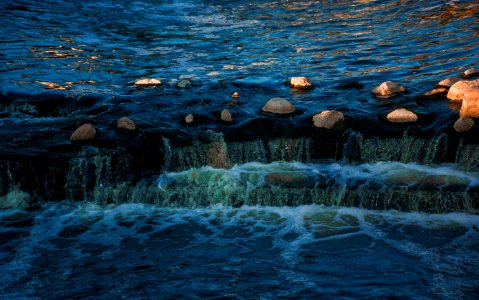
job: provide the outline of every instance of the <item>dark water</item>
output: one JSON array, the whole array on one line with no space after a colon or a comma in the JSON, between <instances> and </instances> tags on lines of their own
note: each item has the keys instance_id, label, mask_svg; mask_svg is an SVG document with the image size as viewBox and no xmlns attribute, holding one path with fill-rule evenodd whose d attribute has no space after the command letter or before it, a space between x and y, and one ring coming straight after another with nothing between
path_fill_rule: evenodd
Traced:
<instances>
[{"instance_id":1,"label":"dark water","mask_svg":"<svg viewBox=\"0 0 479 300\"><path fill-rule=\"evenodd\" d=\"M479 40L478 1L377 1L94 1L1 1L0 81L3 91L23 91L35 94L45 90L49 83L55 83L69 95L101 94L105 105L110 105L111 95L132 97L140 102L124 103L114 113L125 115L146 126L178 126L178 118L191 112L208 114L228 107L231 92L240 91L242 104L233 108L233 114L239 122L258 116L261 105L272 96L284 96L306 113L315 113L324 109L339 109L356 114L382 113L398 105L414 108L419 112L452 113L446 103L417 103L412 96L428 91L441 80L477 65ZM380 102L369 94L370 89L387 80L392 80L405 86L411 94ZM318 88L309 93L293 93L284 83L290 76L310 76ZM158 77L166 84L163 88L146 91L132 89L132 82L143 77ZM193 87L187 90L171 88L169 84L186 76L193 76ZM364 88L344 90L337 87L353 81L361 83ZM167 107L169 112L166 116L162 111Z\"/></svg>"},{"instance_id":2,"label":"dark water","mask_svg":"<svg viewBox=\"0 0 479 300\"><path fill-rule=\"evenodd\" d=\"M31 155L32 151L44 151L52 141L65 143L78 122L92 121L106 136L119 117L128 116L144 129L203 131L219 127L211 115L222 109L230 107L237 125L260 116L260 106L273 95L289 99L300 111L293 121L326 109L339 109L349 116L377 116L399 105L438 119L428 126L445 126L444 120L457 119L457 112L445 100L417 101L414 97L431 89L438 81L479 65L479 4L475 1L160 1L5 1L0 2L0 152ZM371 298L468 299L479 298L479 216L455 213L442 215L315 206L283 207L223 206L204 208L164 208L140 204L108 206L64 202L34 207L0 210L0 299L27 298L258 298ZM380 163L370 166L326 166L329 175L336 174L336 185L368 181L381 183L393 177L404 181L400 188L407 191L410 175L438 188L477 188L477 172L442 166L401 165L398 176L396 163ZM250 184L264 184L260 170L253 170L253 180L241 182L235 170L214 170L206 166L202 171L205 186L220 204L223 190L248 190ZM388 99L376 99L369 90L388 79L405 86L409 93ZM189 187L197 170L165 174L156 169L160 184L172 180ZM285 83L289 77L299 75L311 77L317 88L304 92L293 91ZM0 207L21 206L28 200L28 191L13 190L0 197ZM136 89L132 82L145 77L161 78L164 86L152 89ZM185 128L182 119L190 112L207 116L203 125ZM292 163L293 168L319 176L313 167ZM178 88L175 83L186 78L192 82L188 88ZM241 99L230 106L231 92L238 91ZM107 173L109 167L99 166L97 171ZM96 192L106 192L99 183Z\"/></svg>"},{"instance_id":3,"label":"dark water","mask_svg":"<svg viewBox=\"0 0 479 300\"><path fill-rule=\"evenodd\" d=\"M237 209L222 207L203 209L170 209L134 204L103 208L89 204L75 205L65 203L44 206L39 210L31 212L20 210L5 211L0 213L0 269L0 290L4 298L47 298L56 299L93 297L98 298L184 298L273 299L280 297L293 298L361 299L382 298L421 299L472 299L479 297L479 217L465 214L452 214L438 215L418 213L382 212L352 208L329 208L318 206L302 206L294 208L276 208L244 207Z\"/></svg>"}]
</instances>

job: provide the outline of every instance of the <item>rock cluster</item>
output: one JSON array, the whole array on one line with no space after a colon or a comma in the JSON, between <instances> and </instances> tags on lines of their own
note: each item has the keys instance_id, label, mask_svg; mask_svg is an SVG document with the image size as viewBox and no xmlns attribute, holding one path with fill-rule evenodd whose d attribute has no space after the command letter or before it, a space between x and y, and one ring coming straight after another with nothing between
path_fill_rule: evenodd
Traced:
<instances>
[{"instance_id":1,"label":"rock cluster","mask_svg":"<svg viewBox=\"0 0 479 300\"><path fill-rule=\"evenodd\" d=\"M475 86L479 86L479 80L472 81L462 80L453 84L450 88L448 92L447 97L451 102L459 102L463 100L464 94L465 92Z\"/></svg>"}]
</instances>

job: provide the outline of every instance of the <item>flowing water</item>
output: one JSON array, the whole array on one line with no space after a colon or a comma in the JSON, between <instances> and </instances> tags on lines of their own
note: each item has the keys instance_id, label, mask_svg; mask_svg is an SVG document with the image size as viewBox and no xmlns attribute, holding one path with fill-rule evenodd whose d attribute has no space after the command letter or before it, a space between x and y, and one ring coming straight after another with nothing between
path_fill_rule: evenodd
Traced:
<instances>
[{"instance_id":1,"label":"flowing water","mask_svg":"<svg viewBox=\"0 0 479 300\"><path fill-rule=\"evenodd\" d=\"M138 0L62 1L2 0L0 8L0 299L115 299L184 298L239 299L314 298L337 299L479 299L479 162L477 137L449 134L458 109L442 99L418 100L416 96L433 88L438 81L479 65L479 5L476 0L387 1L286 1ZM326 108L343 111L347 119L364 118L374 125L367 133L350 131L341 142L320 143L323 139L303 133L269 137L265 124L280 133L291 124L308 123L311 131L310 116ZM420 114L422 136L380 122L385 113L401 105ZM274 95L288 98L298 109L298 114L282 121L285 127L278 127L260 112L262 104ZM102 144L81 146L69 144L70 131L86 120L98 127ZM404 85L408 92L393 98L377 99L369 90L388 79ZM113 132L118 117L129 116L141 128L140 138ZM291 90L285 83L290 76L309 76L317 87L308 91ZM145 77L161 78L163 86L144 90L133 86L135 80ZM228 126L216 120L219 110L230 108L235 121ZM117 141L148 141L146 147L129 152ZM211 130L221 132L207 141L185 141ZM201 117L199 123L186 128L183 119L189 112ZM64 200L52 203L47 195L58 196L58 185ZM393 136L374 135L385 127ZM211 168L214 163L228 165L229 169ZM241 94L238 101L229 97L235 90ZM176 86L184 79L185 88Z\"/></svg>"}]
</instances>

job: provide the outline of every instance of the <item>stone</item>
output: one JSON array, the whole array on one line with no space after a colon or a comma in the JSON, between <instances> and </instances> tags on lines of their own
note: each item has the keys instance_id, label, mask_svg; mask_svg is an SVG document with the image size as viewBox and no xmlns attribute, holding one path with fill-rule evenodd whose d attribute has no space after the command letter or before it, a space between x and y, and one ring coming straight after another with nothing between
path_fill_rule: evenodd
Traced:
<instances>
[{"instance_id":1,"label":"stone","mask_svg":"<svg viewBox=\"0 0 479 300\"><path fill-rule=\"evenodd\" d=\"M234 92L231 96L233 98L239 98L239 93L238 92Z\"/></svg>"},{"instance_id":2,"label":"stone","mask_svg":"<svg viewBox=\"0 0 479 300\"><path fill-rule=\"evenodd\" d=\"M132 120L127 117L123 117L117 120L117 128L122 129L124 129L132 131L136 130L136 125Z\"/></svg>"},{"instance_id":3,"label":"stone","mask_svg":"<svg viewBox=\"0 0 479 300\"><path fill-rule=\"evenodd\" d=\"M393 123L400 123L415 122L418 120L418 116L415 113L403 108L401 108L393 111L388 114L387 117L388 120Z\"/></svg>"},{"instance_id":4,"label":"stone","mask_svg":"<svg viewBox=\"0 0 479 300\"><path fill-rule=\"evenodd\" d=\"M345 118L344 119L344 114L338 111L330 110L325 110L327 111L322 111L321 113L314 115L312 121L313 119L314 125L315 127L322 128L330 129L343 122Z\"/></svg>"},{"instance_id":5,"label":"stone","mask_svg":"<svg viewBox=\"0 0 479 300\"><path fill-rule=\"evenodd\" d=\"M461 78L459 77L449 77L439 82L436 86L437 87L444 87L449 88L455 83L461 80Z\"/></svg>"},{"instance_id":6,"label":"stone","mask_svg":"<svg viewBox=\"0 0 479 300\"><path fill-rule=\"evenodd\" d=\"M221 120L227 122L231 122L233 120L232 117L232 116L229 110L228 109L224 109L221 113Z\"/></svg>"},{"instance_id":7,"label":"stone","mask_svg":"<svg viewBox=\"0 0 479 300\"><path fill-rule=\"evenodd\" d=\"M372 92L373 93L377 95L383 96L387 96L392 95L398 93L405 92L405 88L391 81L388 81L384 82L379 86L373 89Z\"/></svg>"},{"instance_id":8,"label":"stone","mask_svg":"<svg viewBox=\"0 0 479 300\"><path fill-rule=\"evenodd\" d=\"M301 89L311 89L313 86L312 80L307 77L293 77L290 79L290 83L291 87Z\"/></svg>"},{"instance_id":9,"label":"stone","mask_svg":"<svg viewBox=\"0 0 479 300\"><path fill-rule=\"evenodd\" d=\"M479 76L479 69L473 68L471 68L460 74L461 77L466 78L470 78Z\"/></svg>"},{"instance_id":10,"label":"stone","mask_svg":"<svg viewBox=\"0 0 479 300\"><path fill-rule=\"evenodd\" d=\"M190 124L194 122L194 116L193 114L189 114L185 117L184 121L185 119L185 123Z\"/></svg>"},{"instance_id":11,"label":"stone","mask_svg":"<svg viewBox=\"0 0 479 300\"><path fill-rule=\"evenodd\" d=\"M303 187L308 186L309 182L309 178L305 175L300 173L278 172L273 172L265 175L264 179L265 183L275 186L279 186L287 188L299 188Z\"/></svg>"},{"instance_id":12,"label":"stone","mask_svg":"<svg viewBox=\"0 0 479 300\"><path fill-rule=\"evenodd\" d=\"M217 141L209 144L209 147L207 153L207 164L212 167L217 168L222 168L226 169L231 167L230 160L228 154L226 145L224 141Z\"/></svg>"},{"instance_id":13,"label":"stone","mask_svg":"<svg viewBox=\"0 0 479 300\"><path fill-rule=\"evenodd\" d=\"M475 86L468 90L464 93L463 99L460 111L460 117L463 118L467 117L471 118L475 118L479 117L479 86Z\"/></svg>"},{"instance_id":14,"label":"stone","mask_svg":"<svg viewBox=\"0 0 479 300\"><path fill-rule=\"evenodd\" d=\"M454 124L454 129L458 132L465 132L469 130L474 127L475 123L473 119L469 118L464 118L460 117Z\"/></svg>"},{"instance_id":15,"label":"stone","mask_svg":"<svg viewBox=\"0 0 479 300\"><path fill-rule=\"evenodd\" d=\"M283 98L277 97L275 97L266 102L266 104L262 107L262 111L271 113L276 114L289 114L295 112L295 108L290 102Z\"/></svg>"},{"instance_id":16,"label":"stone","mask_svg":"<svg viewBox=\"0 0 479 300\"><path fill-rule=\"evenodd\" d=\"M96 134L96 130L94 126L89 123L87 123L82 125L75 130L71 136L71 141L91 140L95 138Z\"/></svg>"},{"instance_id":17,"label":"stone","mask_svg":"<svg viewBox=\"0 0 479 300\"><path fill-rule=\"evenodd\" d=\"M150 87L159 86L163 83L159 80L154 78L144 78L146 79L142 79L135 81L134 85L136 86L143 87Z\"/></svg>"},{"instance_id":18,"label":"stone","mask_svg":"<svg viewBox=\"0 0 479 300\"><path fill-rule=\"evenodd\" d=\"M181 88L185 88L191 85L191 81L187 80L181 80L177 83L177 87Z\"/></svg>"},{"instance_id":19,"label":"stone","mask_svg":"<svg viewBox=\"0 0 479 300\"><path fill-rule=\"evenodd\" d=\"M448 92L447 97L449 100L453 102L458 101L462 101L465 92L474 86L479 85L479 81L470 81L462 80L453 84L450 88Z\"/></svg>"},{"instance_id":20,"label":"stone","mask_svg":"<svg viewBox=\"0 0 479 300\"><path fill-rule=\"evenodd\" d=\"M438 87L428 92L422 94L417 97L419 98L432 98L437 97L444 96L447 94L448 90L446 87Z\"/></svg>"}]
</instances>

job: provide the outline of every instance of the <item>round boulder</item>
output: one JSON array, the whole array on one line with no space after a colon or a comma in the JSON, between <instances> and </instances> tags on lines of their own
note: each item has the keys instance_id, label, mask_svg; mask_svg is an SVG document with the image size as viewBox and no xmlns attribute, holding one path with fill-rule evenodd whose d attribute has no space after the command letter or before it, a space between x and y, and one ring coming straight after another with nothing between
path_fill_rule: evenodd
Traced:
<instances>
[{"instance_id":1,"label":"round boulder","mask_svg":"<svg viewBox=\"0 0 479 300\"><path fill-rule=\"evenodd\" d=\"M229 110L228 109L224 109L221 113L221 116L220 117L222 121L229 122L233 121L232 116Z\"/></svg>"},{"instance_id":2,"label":"round boulder","mask_svg":"<svg viewBox=\"0 0 479 300\"><path fill-rule=\"evenodd\" d=\"M159 80L154 78L144 78L146 79L142 79L135 81L134 85L136 86L143 87L148 87L159 86L163 83Z\"/></svg>"},{"instance_id":3,"label":"round boulder","mask_svg":"<svg viewBox=\"0 0 479 300\"><path fill-rule=\"evenodd\" d=\"M384 82L379 86L373 89L372 92L373 93L380 96L387 96L392 95L398 93L405 92L405 88L391 81L387 81L385 82Z\"/></svg>"},{"instance_id":4,"label":"round boulder","mask_svg":"<svg viewBox=\"0 0 479 300\"><path fill-rule=\"evenodd\" d=\"M266 102L266 104L262 107L262 111L275 114L289 114L295 112L295 108L290 102L283 98L277 97L275 97Z\"/></svg>"},{"instance_id":5,"label":"round boulder","mask_svg":"<svg viewBox=\"0 0 479 300\"><path fill-rule=\"evenodd\" d=\"M125 129L131 131L137 130L136 129L136 125L132 120L127 117L123 117L117 120L117 128L121 129Z\"/></svg>"},{"instance_id":6,"label":"round boulder","mask_svg":"<svg viewBox=\"0 0 479 300\"><path fill-rule=\"evenodd\" d=\"M96 131L95 127L91 124L87 123L82 125L75 130L71 136L71 141L75 141L90 140L94 139L96 135Z\"/></svg>"},{"instance_id":7,"label":"round boulder","mask_svg":"<svg viewBox=\"0 0 479 300\"><path fill-rule=\"evenodd\" d=\"M344 114L338 111L331 110L327 110L315 115L314 115L312 119L315 127L322 128L330 129L338 125L342 124L345 118L344 119Z\"/></svg>"},{"instance_id":8,"label":"round boulder","mask_svg":"<svg viewBox=\"0 0 479 300\"><path fill-rule=\"evenodd\" d=\"M393 111L388 114L387 117L388 121L389 121L393 123L399 123L416 122L418 119L418 117L415 113L403 108L401 108Z\"/></svg>"},{"instance_id":9,"label":"round boulder","mask_svg":"<svg viewBox=\"0 0 479 300\"><path fill-rule=\"evenodd\" d=\"M290 83L291 87L301 89L311 89L313 86L312 80L307 77L293 77L290 79Z\"/></svg>"},{"instance_id":10,"label":"round boulder","mask_svg":"<svg viewBox=\"0 0 479 300\"><path fill-rule=\"evenodd\" d=\"M465 132L471 129L475 124L474 120L470 118L464 118L460 117L454 124L454 129L458 132Z\"/></svg>"},{"instance_id":11,"label":"round boulder","mask_svg":"<svg viewBox=\"0 0 479 300\"><path fill-rule=\"evenodd\" d=\"M479 86L475 86L464 92L463 100L462 103L460 111L460 117L463 118L467 117L472 118L470 117L475 118L479 117Z\"/></svg>"},{"instance_id":12,"label":"round boulder","mask_svg":"<svg viewBox=\"0 0 479 300\"><path fill-rule=\"evenodd\" d=\"M458 102L463 100L464 93L468 90L474 86L479 85L479 81L468 81L462 80L453 84L450 88L448 92L447 97L450 101L454 102Z\"/></svg>"}]
</instances>

